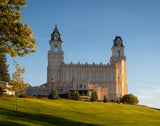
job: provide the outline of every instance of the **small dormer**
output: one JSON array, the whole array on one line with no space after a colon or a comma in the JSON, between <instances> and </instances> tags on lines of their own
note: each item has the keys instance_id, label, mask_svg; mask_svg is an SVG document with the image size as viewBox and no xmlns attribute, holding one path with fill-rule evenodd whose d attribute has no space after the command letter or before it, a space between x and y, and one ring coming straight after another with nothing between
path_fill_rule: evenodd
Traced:
<instances>
[{"instance_id":1,"label":"small dormer","mask_svg":"<svg viewBox=\"0 0 160 126\"><path fill-rule=\"evenodd\" d=\"M51 35L51 40L57 41L61 41L61 35L58 30L57 26L56 24L52 34Z\"/></svg>"}]
</instances>

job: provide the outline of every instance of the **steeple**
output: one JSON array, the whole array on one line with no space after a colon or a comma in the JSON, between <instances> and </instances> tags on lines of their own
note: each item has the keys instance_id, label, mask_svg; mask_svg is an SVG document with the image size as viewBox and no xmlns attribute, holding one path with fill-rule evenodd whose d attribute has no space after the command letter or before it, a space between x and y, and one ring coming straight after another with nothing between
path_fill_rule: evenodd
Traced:
<instances>
[{"instance_id":1,"label":"steeple","mask_svg":"<svg viewBox=\"0 0 160 126\"><path fill-rule=\"evenodd\" d=\"M121 37L120 36L116 36L114 40L113 41L113 45L111 49L112 49L112 56L110 60L111 63L117 63L115 62L119 61L123 59L127 59L126 58L124 54L124 50L125 46L123 45L123 41Z\"/></svg>"},{"instance_id":2,"label":"steeple","mask_svg":"<svg viewBox=\"0 0 160 126\"><path fill-rule=\"evenodd\" d=\"M57 41L61 41L61 35L58 30L57 25L58 24L56 24L52 34L51 35L51 40Z\"/></svg>"}]
</instances>

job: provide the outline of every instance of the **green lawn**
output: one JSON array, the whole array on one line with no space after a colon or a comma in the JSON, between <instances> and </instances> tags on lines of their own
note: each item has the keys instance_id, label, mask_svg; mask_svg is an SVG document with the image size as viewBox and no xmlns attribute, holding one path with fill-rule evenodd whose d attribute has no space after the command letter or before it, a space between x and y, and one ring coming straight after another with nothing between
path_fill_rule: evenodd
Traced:
<instances>
[{"instance_id":1,"label":"green lawn","mask_svg":"<svg viewBox=\"0 0 160 126\"><path fill-rule=\"evenodd\" d=\"M55 125L60 126L83 126L87 125L96 126L107 125L109 126L114 125L118 125L125 126L123 125L132 126L160 126L160 111L144 107L130 105L126 105L113 103L91 102L87 102L67 100L57 100L39 99L23 98L19 98L19 112L15 112L15 98L7 97L9 98L0 98L0 126L8 125L21 126L27 125L34 126L32 125L43 126Z\"/></svg>"}]
</instances>

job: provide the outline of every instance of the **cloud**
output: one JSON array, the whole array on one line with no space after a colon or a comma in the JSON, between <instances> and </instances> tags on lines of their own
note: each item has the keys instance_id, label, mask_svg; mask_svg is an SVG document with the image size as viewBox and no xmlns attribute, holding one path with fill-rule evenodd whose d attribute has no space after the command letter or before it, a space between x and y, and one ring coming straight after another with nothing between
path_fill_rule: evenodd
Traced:
<instances>
[{"instance_id":1,"label":"cloud","mask_svg":"<svg viewBox=\"0 0 160 126\"><path fill-rule=\"evenodd\" d=\"M155 107L160 108L160 103L159 99L160 95L160 85L143 84L142 84L141 84L135 88L137 88L137 90L138 98L140 102L139 104L147 105L147 106L151 107Z\"/></svg>"}]
</instances>

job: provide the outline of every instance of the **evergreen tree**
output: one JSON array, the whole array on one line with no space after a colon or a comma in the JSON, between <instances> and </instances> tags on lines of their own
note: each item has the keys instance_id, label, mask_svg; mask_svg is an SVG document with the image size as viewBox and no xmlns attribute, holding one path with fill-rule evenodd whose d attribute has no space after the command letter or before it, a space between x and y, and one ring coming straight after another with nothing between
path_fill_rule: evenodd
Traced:
<instances>
[{"instance_id":1,"label":"evergreen tree","mask_svg":"<svg viewBox=\"0 0 160 126\"><path fill-rule=\"evenodd\" d=\"M76 93L74 96L74 100L80 100L81 99L80 96L79 92L77 90Z\"/></svg>"},{"instance_id":2,"label":"evergreen tree","mask_svg":"<svg viewBox=\"0 0 160 126\"><path fill-rule=\"evenodd\" d=\"M71 99L71 93L69 91L67 94L67 98L70 99Z\"/></svg>"},{"instance_id":3,"label":"evergreen tree","mask_svg":"<svg viewBox=\"0 0 160 126\"><path fill-rule=\"evenodd\" d=\"M6 92L2 83L0 81L0 96L3 96L5 92Z\"/></svg>"},{"instance_id":4,"label":"evergreen tree","mask_svg":"<svg viewBox=\"0 0 160 126\"><path fill-rule=\"evenodd\" d=\"M48 98L51 99L57 100L58 99L58 95L57 92L54 87L54 82L52 85L52 90L49 94Z\"/></svg>"},{"instance_id":5,"label":"evergreen tree","mask_svg":"<svg viewBox=\"0 0 160 126\"><path fill-rule=\"evenodd\" d=\"M97 92L95 91L93 91L92 94L90 101L97 101L98 99Z\"/></svg>"},{"instance_id":6,"label":"evergreen tree","mask_svg":"<svg viewBox=\"0 0 160 126\"><path fill-rule=\"evenodd\" d=\"M104 95L103 103L104 101L104 103L108 101L106 95Z\"/></svg>"},{"instance_id":7,"label":"evergreen tree","mask_svg":"<svg viewBox=\"0 0 160 126\"><path fill-rule=\"evenodd\" d=\"M0 53L0 79L1 81L10 82L10 76L8 72L8 67L7 63L6 56L4 53Z\"/></svg>"}]
</instances>

